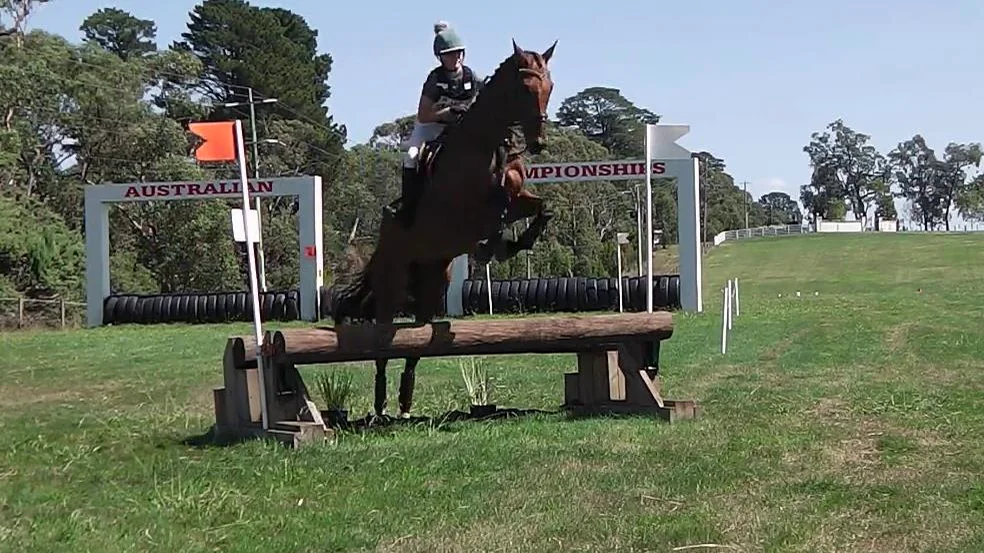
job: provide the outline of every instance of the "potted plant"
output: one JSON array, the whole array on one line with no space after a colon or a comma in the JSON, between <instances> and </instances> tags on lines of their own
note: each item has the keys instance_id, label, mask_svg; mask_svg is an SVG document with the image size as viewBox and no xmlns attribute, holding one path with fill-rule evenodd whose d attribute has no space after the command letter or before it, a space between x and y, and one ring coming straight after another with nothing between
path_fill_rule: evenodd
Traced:
<instances>
[{"instance_id":1,"label":"potted plant","mask_svg":"<svg viewBox=\"0 0 984 553\"><path fill-rule=\"evenodd\" d=\"M489 398L491 386L487 371L484 367L477 367L474 358L469 358L468 368L464 362L459 362L462 376L471 403L470 410L471 417L479 418L487 416L496 412L496 405L493 403L489 403Z\"/></svg>"},{"instance_id":2,"label":"potted plant","mask_svg":"<svg viewBox=\"0 0 984 553\"><path fill-rule=\"evenodd\" d=\"M352 390L352 375L348 373L339 375L333 370L330 375L324 372L318 374L316 378L317 386L326 407L322 413L329 425L333 427L337 427L346 424L348 415L347 402Z\"/></svg>"}]
</instances>

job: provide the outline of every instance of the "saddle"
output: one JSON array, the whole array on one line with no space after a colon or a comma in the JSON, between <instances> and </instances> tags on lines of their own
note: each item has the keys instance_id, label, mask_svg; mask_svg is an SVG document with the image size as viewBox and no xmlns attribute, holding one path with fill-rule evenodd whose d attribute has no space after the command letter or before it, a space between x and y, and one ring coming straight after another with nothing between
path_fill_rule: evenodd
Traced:
<instances>
[{"instance_id":1,"label":"saddle","mask_svg":"<svg viewBox=\"0 0 984 553\"><path fill-rule=\"evenodd\" d=\"M521 126L517 124L510 127L506 137L494 153L491 165L493 182L497 182L500 186L504 186L505 172L505 166L512 160L526 152L527 148ZM435 172L446 144L447 137L453 125L448 125L435 139L427 141L423 144L419 153L416 171L417 177L421 179L421 183L429 182L430 178Z\"/></svg>"}]
</instances>

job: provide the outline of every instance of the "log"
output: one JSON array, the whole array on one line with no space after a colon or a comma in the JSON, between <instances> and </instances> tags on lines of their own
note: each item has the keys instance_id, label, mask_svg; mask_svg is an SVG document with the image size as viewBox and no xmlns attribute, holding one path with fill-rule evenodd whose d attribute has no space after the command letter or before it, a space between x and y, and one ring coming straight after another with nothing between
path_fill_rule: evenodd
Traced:
<instances>
[{"instance_id":1,"label":"log","mask_svg":"<svg viewBox=\"0 0 984 553\"><path fill-rule=\"evenodd\" d=\"M373 360L378 358L431 357L469 355L547 353L573 353L614 349L626 342L651 343L669 339L673 331L672 314L668 312L612 314L611 315L538 317L515 319L477 321L458 320L434 322L422 325L412 323L388 325L343 325L335 329L326 327L279 330L272 334L269 345L271 354L297 364L309 364ZM234 345L236 365L239 369L256 368L255 340L247 337L238 337Z\"/></svg>"}]
</instances>

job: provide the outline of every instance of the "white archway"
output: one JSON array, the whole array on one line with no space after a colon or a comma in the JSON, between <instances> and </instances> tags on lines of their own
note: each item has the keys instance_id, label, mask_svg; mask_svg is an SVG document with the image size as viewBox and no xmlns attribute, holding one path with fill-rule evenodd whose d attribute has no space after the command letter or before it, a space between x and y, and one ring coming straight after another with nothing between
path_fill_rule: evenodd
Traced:
<instances>
[{"instance_id":1,"label":"white archway","mask_svg":"<svg viewBox=\"0 0 984 553\"><path fill-rule=\"evenodd\" d=\"M237 199L243 197L239 179L211 181L186 181L89 185L85 189L86 294L87 298L87 327L102 326L104 301L111 293L110 278L109 204L127 202L221 199ZM301 319L314 322L319 319L319 292L323 284L322 180L318 175L285 178L249 179L248 184L250 197L294 196L298 198L298 224L300 253L299 262L300 269L299 306Z\"/></svg>"}]
</instances>

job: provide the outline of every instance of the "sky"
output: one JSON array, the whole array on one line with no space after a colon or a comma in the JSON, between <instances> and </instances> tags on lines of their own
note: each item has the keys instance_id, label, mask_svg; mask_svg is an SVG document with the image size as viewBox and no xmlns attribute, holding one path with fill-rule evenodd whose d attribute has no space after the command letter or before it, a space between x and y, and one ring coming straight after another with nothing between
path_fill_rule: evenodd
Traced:
<instances>
[{"instance_id":1,"label":"sky","mask_svg":"<svg viewBox=\"0 0 984 553\"><path fill-rule=\"evenodd\" d=\"M839 118L856 131L870 135L872 143L884 154L918 132L940 155L948 142L984 142L984 73L978 69L983 47L984 1L978 0L830 0L823 2L776 0L692 0L688 2L499 0L485 4L476 1L411 3L378 0L371 2L339 2L320 0L251 1L254 5L283 7L299 14L318 32L319 50L333 56L328 106L336 121L348 127L348 146L368 140L374 126L414 112L425 75L437 63L431 52L434 22L444 20L456 29L467 45L465 63L482 75L488 74L511 53L511 39L526 49L542 51L558 40L551 66L555 87L550 106L551 117L564 99L590 86L615 87L632 102L662 116L662 123L690 125L690 133L678 142L692 151L706 150L725 160L726 170L756 198L771 191L782 190L798 201L800 185L809 182L811 171L803 148L815 133ZM27 24L80 41L80 21L99 8L116 7L157 23L159 48L179 39L197 0L54 0L37 8Z\"/></svg>"}]
</instances>

